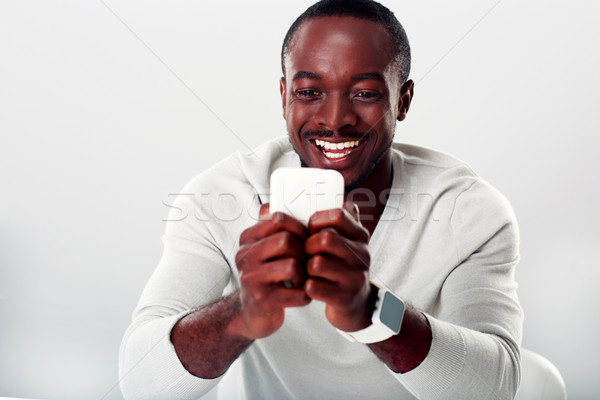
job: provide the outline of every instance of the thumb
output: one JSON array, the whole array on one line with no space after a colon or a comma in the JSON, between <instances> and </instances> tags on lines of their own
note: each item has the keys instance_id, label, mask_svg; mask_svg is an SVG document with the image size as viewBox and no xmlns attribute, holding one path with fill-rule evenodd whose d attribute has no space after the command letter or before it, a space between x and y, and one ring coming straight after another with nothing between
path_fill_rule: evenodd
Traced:
<instances>
[{"instance_id":1,"label":"thumb","mask_svg":"<svg viewBox=\"0 0 600 400\"><path fill-rule=\"evenodd\" d=\"M345 201L343 205L343 207L354 219L356 221L360 223L360 212L359 208L356 203L355 203L351 201Z\"/></svg>"},{"instance_id":2,"label":"thumb","mask_svg":"<svg viewBox=\"0 0 600 400\"><path fill-rule=\"evenodd\" d=\"M264 203L266 204L262 204L259 210L259 220L266 220L270 213L269 210L269 203Z\"/></svg>"}]
</instances>

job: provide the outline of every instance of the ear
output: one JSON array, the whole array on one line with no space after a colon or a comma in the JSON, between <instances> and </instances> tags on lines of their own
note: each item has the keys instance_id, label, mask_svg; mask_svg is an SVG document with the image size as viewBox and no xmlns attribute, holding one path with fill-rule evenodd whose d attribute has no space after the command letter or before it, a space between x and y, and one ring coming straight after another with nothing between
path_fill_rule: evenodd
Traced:
<instances>
[{"instance_id":1,"label":"ear","mask_svg":"<svg viewBox=\"0 0 600 400\"><path fill-rule=\"evenodd\" d=\"M283 117L285 120L286 116L286 86L285 77L281 77L280 82L280 91L282 103Z\"/></svg>"},{"instance_id":2,"label":"ear","mask_svg":"<svg viewBox=\"0 0 600 400\"><path fill-rule=\"evenodd\" d=\"M398 112L397 121L403 121L407 114L413 97L414 89L414 82L411 80L407 80L403 85L400 91L400 96L398 104Z\"/></svg>"}]
</instances>

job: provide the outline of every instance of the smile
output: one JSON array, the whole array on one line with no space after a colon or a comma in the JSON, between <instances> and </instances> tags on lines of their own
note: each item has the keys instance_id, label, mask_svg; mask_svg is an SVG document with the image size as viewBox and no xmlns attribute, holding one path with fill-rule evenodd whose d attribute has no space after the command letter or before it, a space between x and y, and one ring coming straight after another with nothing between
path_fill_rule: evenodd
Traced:
<instances>
[{"instance_id":1,"label":"smile","mask_svg":"<svg viewBox=\"0 0 600 400\"><path fill-rule=\"evenodd\" d=\"M359 140L354 141L338 142L330 142L323 140L314 140L315 144L323 153L327 158L332 159L337 159L342 158L350 154L355 148L359 146L360 142Z\"/></svg>"}]
</instances>

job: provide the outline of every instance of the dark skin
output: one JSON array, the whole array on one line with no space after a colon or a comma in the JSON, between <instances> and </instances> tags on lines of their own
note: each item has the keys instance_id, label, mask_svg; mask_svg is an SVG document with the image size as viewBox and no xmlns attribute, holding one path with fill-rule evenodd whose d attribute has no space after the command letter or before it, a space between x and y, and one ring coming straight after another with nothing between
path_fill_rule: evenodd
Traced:
<instances>
[{"instance_id":1,"label":"dark skin","mask_svg":"<svg viewBox=\"0 0 600 400\"><path fill-rule=\"evenodd\" d=\"M334 327L350 332L366 328L371 322L376 289L369 281L370 260L368 242L379 221L385 205L385 198L379 194L390 188L392 179L392 160L390 147L396 122L406 118L413 92L413 81L401 82L392 56L389 36L378 23L352 18L329 17L305 21L296 33L286 60L286 72L280 83L283 108L291 143L303 161L310 167L337 169L344 177L346 184L357 186L360 190L347 193L344 209L314 213L306 227L294 218L281 213L268 214L268 205L261 206L259 222L242 233L236 263L240 274L241 288L233 294L182 318L172 330L171 338L180 361L191 374L204 378L214 378L223 374L237 357L256 339L270 336L283 325L285 308L305 306L314 300L325 302L325 317ZM404 373L417 367L427 355L431 342L431 330L425 315L408 306L400 334L382 342L367 345L393 372ZM315 139L336 143L359 140L360 144L343 157L329 157L316 144ZM373 194L376 201L367 204L365 190ZM290 280L292 288L283 284Z\"/></svg>"}]
</instances>

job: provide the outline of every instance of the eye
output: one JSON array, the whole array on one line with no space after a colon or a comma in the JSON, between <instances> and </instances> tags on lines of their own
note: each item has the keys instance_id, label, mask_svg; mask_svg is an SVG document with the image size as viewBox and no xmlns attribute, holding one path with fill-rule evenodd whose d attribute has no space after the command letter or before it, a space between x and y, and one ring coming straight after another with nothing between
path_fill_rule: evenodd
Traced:
<instances>
[{"instance_id":1,"label":"eye","mask_svg":"<svg viewBox=\"0 0 600 400\"><path fill-rule=\"evenodd\" d=\"M364 90L356 93L356 97L362 100L374 100L378 98L380 94L378 92L372 91L364 91Z\"/></svg>"},{"instance_id":2,"label":"eye","mask_svg":"<svg viewBox=\"0 0 600 400\"><path fill-rule=\"evenodd\" d=\"M321 95L320 94L317 90L313 89L302 89L296 91L296 95L299 97L308 99L312 99L317 97Z\"/></svg>"}]
</instances>

